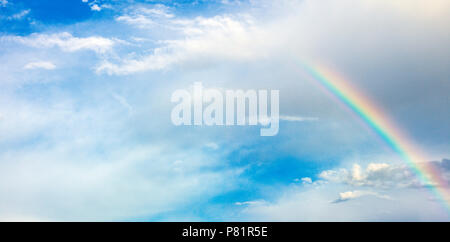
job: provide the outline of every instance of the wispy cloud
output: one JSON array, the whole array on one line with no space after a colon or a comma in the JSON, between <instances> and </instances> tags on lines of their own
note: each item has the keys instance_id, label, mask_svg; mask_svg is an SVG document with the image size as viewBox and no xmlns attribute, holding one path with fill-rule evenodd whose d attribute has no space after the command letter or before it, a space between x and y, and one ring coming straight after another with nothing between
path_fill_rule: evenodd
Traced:
<instances>
[{"instance_id":1,"label":"wispy cloud","mask_svg":"<svg viewBox=\"0 0 450 242\"><path fill-rule=\"evenodd\" d=\"M253 201L249 201L241 202L236 202L235 205L240 206L253 206L267 204L267 202L263 200L257 200Z\"/></svg>"},{"instance_id":2,"label":"wispy cloud","mask_svg":"<svg viewBox=\"0 0 450 242\"><path fill-rule=\"evenodd\" d=\"M29 36L24 37L18 36L7 36L1 37L0 41L14 41L19 43L37 48L45 48L58 47L64 51L73 52L83 50L90 50L99 53L104 53L109 50L114 46L115 42L110 39L96 36L80 38L81 37L75 37L71 34L67 32L60 32L62 33L48 34L33 34Z\"/></svg>"},{"instance_id":3,"label":"wispy cloud","mask_svg":"<svg viewBox=\"0 0 450 242\"><path fill-rule=\"evenodd\" d=\"M164 23L167 29L171 29L177 33L182 33L184 38L161 41L161 47L154 48L150 54L138 59L125 59L118 63L114 63L106 61L97 67L97 73L106 73L112 75L125 75L138 72L170 69L173 66L195 61L201 62L205 60L244 60L265 56L265 51L259 44L254 42L252 39L258 35L258 28L252 24L251 17L247 16L241 17L219 16L215 16L210 18L199 17L194 19L175 19L168 22ZM117 21L124 21L142 27L149 27L153 24L154 20L139 14L132 16L127 15L116 18ZM263 38L264 36L261 32L258 37Z\"/></svg>"},{"instance_id":4,"label":"wispy cloud","mask_svg":"<svg viewBox=\"0 0 450 242\"><path fill-rule=\"evenodd\" d=\"M112 93L112 97L116 100L131 113L133 112L133 108L128 102L126 98L122 96L115 93Z\"/></svg>"},{"instance_id":5,"label":"wispy cloud","mask_svg":"<svg viewBox=\"0 0 450 242\"><path fill-rule=\"evenodd\" d=\"M41 69L52 70L56 68L56 67L52 62L46 61L39 61L37 62L31 62L25 65L24 68L25 69Z\"/></svg>"},{"instance_id":6,"label":"wispy cloud","mask_svg":"<svg viewBox=\"0 0 450 242\"><path fill-rule=\"evenodd\" d=\"M219 149L219 145L217 143L213 142L208 142L210 143L206 143L205 146L206 147L210 149L215 150Z\"/></svg>"},{"instance_id":7,"label":"wispy cloud","mask_svg":"<svg viewBox=\"0 0 450 242\"><path fill-rule=\"evenodd\" d=\"M31 10L29 9L25 9L27 10L22 10L22 11L13 15L7 18L10 20L16 20L21 19L30 13Z\"/></svg>"},{"instance_id":8,"label":"wispy cloud","mask_svg":"<svg viewBox=\"0 0 450 242\"><path fill-rule=\"evenodd\" d=\"M282 115L279 117L280 119L281 120L293 122L297 122L314 121L318 121L319 119L315 117L310 117L294 116L290 116Z\"/></svg>"},{"instance_id":9,"label":"wispy cloud","mask_svg":"<svg viewBox=\"0 0 450 242\"><path fill-rule=\"evenodd\" d=\"M381 195L375 192L371 191L364 191L354 190L356 191L351 191L343 192L339 193L339 198L331 202L333 203L337 203L344 202L355 199L360 197L367 196L373 196L384 199L390 199L390 197L385 195Z\"/></svg>"}]
</instances>

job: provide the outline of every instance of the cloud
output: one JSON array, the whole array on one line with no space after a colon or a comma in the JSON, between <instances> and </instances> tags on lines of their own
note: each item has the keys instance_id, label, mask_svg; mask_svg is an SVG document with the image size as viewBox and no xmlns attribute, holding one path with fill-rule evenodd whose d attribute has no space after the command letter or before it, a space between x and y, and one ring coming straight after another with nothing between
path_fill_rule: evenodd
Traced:
<instances>
[{"instance_id":1,"label":"cloud","mask_svg":"<svg viewBox=\"0 0 450 242\"><path fill-rule=\"evenodd\" d=\"M96 11L101 11L102 8L96 4L92 4L94 5L91 5L90 9L91 7L91 10Z\"/></svg>"},{"instance_id":2,"label":"cloud","mask_svg":"<svg viewBox=\"0 0 450 242\"><path fill-rule=\"evenodd\" d=\"M263 200L258 200L254 201L250 201L240 202L236 202L235 205L240 206L253 206L266 204L267 202Z\"/></svg>"},{"instance_id":3,"label":"cloud","mask_svg":"<svg viewBox=\"0 0 450 242\"><path fill-rule=\"evenodd\" d=\"M351 191L343 192L339 193L339 198L331 202L334 203L338 203L348 201L352 199L355 199L364 196L375 196L380 198L389 199L389 197L384 195L379 195L378 193L370 191L361 191L357 190L355 191Z\"/></svg>"},{"instance_id":4,"label":"cloud","mask_svg":"<svg viewBox=\"0 0 450 242\"><path fill-rule=\"evenodd\" d=\"M83 38L75 37L71 34L67 32L60 32L62 33L48 34L32 34L28 36L24 37L18 36L7 36L1 37L0 41L12 41L37 48L45 48L58 47L64 51L73 52L83 50L89 50L93 51L97 53L104 53L112 49L115 43L113 40L101 37L87 37Z\"/></svg>"},{"instance_id":5,"label":"cloud","mask_svg":"<svg viewBox=\"0 0 450 242\"><path fill-rule=\"evenodd\" d=\"M364 171L359 164L354 164L351 170L343 168L336 170L327 170L320 173L319 177L327 181L335 183L341 183L357 187L373 187L386 189L391 188L405 188L407 187L414 188L426 186L429 184L422 184L417 178L414 173L411 172L410 168L405 165L378 163L369 163ZM438 166L442 177L449 177L450 170L447 167L450 161L444 158L441 162L429 162L434 166Z\"/></svg>"},{"instance_id":6,"label":"cloud","mask_svg":"<svg viewBox=\"0 0 450 242\"><path fill-rule=\"evenodd\" d=\"M233 185L237 170L223 166L223 160L205 155L202 150L178 144L175 139L158 137L143 139L138 137L145 132L143 127L138 128L133 116L123 114L128 111L117 106L117 100L104 96L93 102L91 97L86 99L91 101L84 104L80 103L81 97L71 98L69 94L63 91L64 95L48 95L44 101L28 100L13 96L1 96L0 101L0 124L1 146L8 149L0 152L0 196L6 199L0 199L0 220L7 220L11 218L27 220L79 221L94 220L121 220L139 217L149 218L168 211L173 211L229 189ZM154 121L147 119L145 127ZM24 142L34 142L26 146ZM164 132L166 137L172 134ZM126 97L118 99L123 101Z\"/></svg>"},{"instance_id":7,"label":"cloud","mask_svg":"<svg viewBox=\"0 0 450 242\"><path fill-rule=\"evenodd\" d=\"M46 61L39 61L37 62L31 62L25 65L24 68L25 69L41 69L52 70L56 68L56 67L52 62Z\"/></svg>"},{"instance_id":8,"label":"cloud","mask_svg":"<svg viewBox=\"0 0 450 242\"><path fill-rule=\"evenodd\" d=\"M380 46L385 44L386 48L382 53L388 52L389 46L385 39L375 40L377 36L391 35L391 27L377 28L377 35L372 34L369 39L365 39L366 26L379 25L376 16L381 14L392 20L393 25L404 26L405 22L399 20L397 16L416 22L430 16L420 11L425 5L428 12L433 13L437 12L442 13L442 9L448 8L450 4L440 0L432 4L422 0L413 0L413 5L402 1L398 4L394 4L389 1L363 1L356 3L347 0L343 1L328 0L324 2L304 1L281 2L280 6L274 7L272 11L280 11L284 13L281 17L275 18L261 25L260 20L249 14L227 14L210 17L200 17L189 19L174 16L158 9L148 9L146 15L144 11L137 11L117 17L116 21L122 21L140 28L163 28L180 37L161 41L161 47L152 48L151 54L140 58L126 59L122 62L114 63L107 61L98 67L96 71L111 74L124 75L138 72L168 69L176 65L182 65L188 63L210 63L219 60L225 61L260 60L282 56L298 55L305 59L318 59L318 55L325 58L332 55L332 60L339 57L342 49L346 49L349 43L360 43L366 49L362 53L375 56L381 52L370 52L375 45ZM366 22L360 23L350 19L358 18L364 10L371 16ZM164 16L171 17L170 21L164 20L157 20L147 13L160 13ZM393 36L401 42L409 42L409 33L401 36ZM448 18L441 14L437 14L436 19L443 22ZM388 9L392 11L377 12L376 9ZM417 11L422 13L416 16L412 12ZM329 39L335 39L334 43L329 44ZM331 6L326 9L322 6ZM323 49L328 50L324 53Z\"/></svg>"},{"instance_id":9,"label":"cloud","mask_svg":"<svg viewBox=\"0 0 450 242\"><path fill-rule=\"evenodd\" d=\"M8 0L0 0L0 5L1 7L5 7L8 3Z\"/></svg>"},{"instance_id":10,"label":"cloud","mask_svg":"<svg viewBox=\"0 0 450 242\"><path fill-rule=\"evenodd\" d=\"M170 25L167 19L175 18L175 15L170 12L169 8L165 6L160 4L156 4L153 8L142 7L134 8L128 13L115 18L116 21L123 22L132 26L143 29L150 29L160 25L164 25L169 29L175 27Z\"/></svg>"},{"instance_id":11,"label":"cloud","mask_svg":"<svg viewBox=\"0 0 450 242\"><path fill-rule=\"evenodd\" d=\"M218 144L213 142L208 142L210 143L206 143L205 146L205 147L209 148L213 150L215 150L219 149L219 145Z\"/></svg>"},{"instance_id":12,"label":"cloud","mask_svg":"<svg viewBox=\"0 0 450 242\"><path fill-rule=\"evenodd\" d=\"M90 8L92 11L96 11L98 12L105 8L113 9L112 5L108 4L102 4L103 1L94 0L90 2L88 1L90 0L82 0L83 3L87 3Z\"/></svg>"},{"instance_id":13,"label":"cloud","mask_svg":"<svg viewBox=\"0 0 450 242\"><path fill-rule=\"evenodd\" d=\"M116 18L116 21L123 22L127 23L128 24L134 25L140 28L143 28L151 26L151 25L155 23L149 18L145 16L141 15L137 15L131 16L127 15L123 15Z\"/></svg>"},{"instance_id":14,"label":"cloud","mask_svg":"<svg viewBox=\"0 0 450 242\"><path fill-rule=\"evenodd\" d=\"M312 179L309 177L304 177L300 179L297 178L293 180L295 181L293 182L300 182L300 180L302 184L313 184Z\"/></svg>"},{"instance_id":15,"label":"cloud","mask_svg":"<svg viewBox=\"0 0 450 242\"><path fill-rule=\"evenodd\" d=\"M342 169L336 169L338 174L328 171L321 172L319 177L325 178L325 180L320 179L311 183L296 184L285 188L275 196L271 195L270 200L262 203L249 204L240 211L244 220L279 221L449 221L447 211L440 201L432 198L433 194L424 186L408 187L393 184L393 181L398 181L398 177L402 177L400 183L414 183L415 178L405 174L406 168L392 164L382 163L372 163L363 171L360 166L354 166L352 170ZM431 162L443 173L448 172L449 160ZM373 182L374 176L378 176L378 182ZM390 184L390 186L380 186L379 184ZM355 186L360 189L354 190ZM408 182L403 180L413 180Z\"/></svg>"},{"instance_id":16,"label":"cloud","mask_svg":"<svg viewBox=\"0 0 450 242\"><path fill-rule=\"evenodd\" d=\"M89 220L120 220L132 217L152 216L165 211L169 211L179 206L184 206L197 199L201 199L205 196L209 197L215 194L214 190L223 186L222 182L225 177L222 172L202 171L196 169L208 168L207 163L190 160L187 156L184 163L176 163L173 157L165 157L164 152L159 153L154 145L120 149L118 146L105 164L104 159L95 155L86 153L79 137L74 137L76 142L66 142L67 146L52 144L48 147L40 151L33 149L29 150L24 154L19 151L11 151L0 156L2 171L0 194L9 194L8 199L1 199L0 220L4 220L6 216L14 216L18 218L28 216L38 218L42 220L72 221ZM8 191L8 184L15 184L14 192ZM25 201L33 201L32 207ZM230 174L229 180L235 175ZM172 148L166 151L174 152Z\"/></svg>"},{"instance_id":17,"label":"cloud","mask_svg":"<svg viewBox=\"0 0 450 242\"><path fill-rule=\"evenodd\" d=\"M208 70L215 74L210 82L220 80L228 85L242 87L270 86L281 90L284 114L304 113L311 117L321 117L320 128L323 132L327 124L329 152L347 152L337 146L346 146L348 150L371 140L365 130L359 129L356 119L338 105L336 101L324 96L320 86L308 80L309 76L302 72L303 68L296 63L297 58L312 66L318 63L332 66L335 71L346 76L349 83L356 86L373 98L379 108L402 124L406 132L426 143L430 143L438 137L443 140L450 135L450 129L442 126L450 117L441 103L447 102L448 85L443 84L449 73L444 64L448 58L443 53L449 53L448 43L449 29L445 27L450 17L442 13L450 8L448 1L429 2L424 0L401 1L399 5L385 0L375 1L326 0L322 1L282 1L263 9L222 14L205 17L195 17L175 16L171 18L156 18L141 12L126 12L115 20L141 27L136 31L140 36L153 40L146 43L140 43L137 48L118 53L112 58L105 58L95 65L96 74L119 75L130 75L142 73L181 72L194 74L190 70L202 72ZM235 78L234 71L245 65L249 74L245 79ZM311 151L314 137L310 137L305 145ZM308 121L287 116L282 118L287 121ZM324 145L323 139L316 138L314 146ZM440 131L425 129L432 126L441 126ZM400 88L405 91L399 93L392 92ZM265 69L255 70L266 64ZM260 16L272 16L267 19ZM409 114L415 118L406 118ZM392 60L388 65L386 59Z\"/></svg>"},{"instance_id":18,"label":"cloud","mask_svg":"<svg viewBox=\"0 0 450 242\"><path fill-rule=\"evenodd\" d=\"M125 97L122 96L115 93L114 94L113 92L112 97L116 100L131 113L133 112L133 108L128 102Z\"/></svg>"},{"instance_id":19,"label":"cloud","mask_svg":"<svg viewBox=\"0 0 450 242\"><path fill-rule=\"evenodd\" d=\"M397 105L411 105L416 109L430 110L436 107L424 101L429 95L442 107L442 97L448 97L447 67L441 68L439 63L445 63L448 43L447 4L441 1L401 1L402 7L391 1L308 0L267 2L271 10L257 8L207 17L176 16L172 11L152 8L120 12L115 19L64 26L52 26L61 33L2 37L0 41L12 41L20 46L2 45L2 77L8 81L57 79L50 89L36 82L3 89L0 101L0 133L3 150L0 155L0 202L0 218L73 220L146 218L204 203L217 195L223 195L237 184L235 179L249 181L253 177L237 172L234 166L249 165L243 160L232 164L223 153L237 153L240 159L247 150L240 148L251 146L261 167L268 160L283 156L312 160L340 160L333 150L343 153L361 153L371 148L373 137L358 131L348 113L340 112L337 105L307 83L289 57L301 58L310 61L329 61L339 65L338 70L353 77L357 86L366 87L378 101L387 103L381 108L386 112ZM359 163L352 167L330 169L317 176L310 174L291 187L271 187L278 192L256 200L229 204L240 205L247 217L265 220L334 220L445 220L445 214L406 167L396 164L376 162L367 165ZM274 142L259 146L260 141L247 134L247 127L236 129L172 127L168 118L170 92L186 84L207 78L211 85L227 85L243 88L267 87L282 88L282 105L284 113L306 113L321 119L305 129L286 130ZM446 110L412 118L402 107L400 112L391 112L397 117L404 116L411 120L427 121L436 118L437 125L424 125L427 134L434 132L442 136L441 144L448 136L443 123L449 123ZM73 68L47 73L23 71L23 61L38 58L71 64ZM118 49L118 39L102 37L101 33L144 40ZM428 86L412 98L403 95L411 92L414 83ZM282 116L286 122L315 121L310 117ZM84 50L102 54L100 64L97 58L72 54ZM89 71L94 65L98 73L113 75L145 74L125 77L95 75ZM404 68L411 60L420 63L420 68ZM447 160L435 164L443 171L449 166ZM416 131L418 126L409 126L408 122L402 122L405 129ZM221 137L219 144L205 144L205 140L216 140ZM398 93L395 83L407 82ZM427 77L419 81L415 79L418 73ZM258 189L270 186L255 184ZM20 92L15 92L15 87L22 86ZM283 145L282 152L273 152ZM33 47L25 49L21 44ZM432 7L439 2L441 7Z\"/></svg>"},{"instance_id":20,"label":"cloud","mask_svg":"<svg viewBox=\"0 0 450 242\"><path fill-rule=\"evenodd\" d=\"M240 0L221 0L220 2L225 5L241 5L242 3L242 1Z\"/></svg>"},{"instance_id":21,"label":"cloud","mask_svg":"<svg viewBox=\"0 0 450 242\"><path fill-rule=\"evenodd\" d=\"M282 115L278 118L281 120L293 122L297 122L312 121L316 121L319 119L315 117L309 117L293 116L288 116Z\"/></svg>"},{"instance_id":22,"label":"cloud","mask_svg":"<svg viewBox=\"0 0 450 242\"><path fill-rule=\"evenodd\" d=\"M152 53L139 59L126 59L119 63L113 63L106 61L97 67L97 73L106 73L112 75L123 75L146 71L152 71L168 69L176 65L199 61L201 62L207 59L212 60L242 60L254 58L258 56L262 58L265 54L252 39L258 33L248 34L248 32L259 32L252 24L252 20L247 16L239 18L227 16L215 16L210 18L198 17L194 19L179 19L171 20L167 28L172 29L185 36L181 39L177 39L162 41L163 46L153 48ZM151 27L154 21L142 15L137 15L133 16L120 16L116 20L131 23L141 27ZM261 39L265 36L259 36Z\"/></svg>"},{"instance_id":23,"label":"cloud","mask_svg":"<svg viewBox=\"0 0 450 242\"><path fill-rule=\"evenodd\" d=\"M410 191L402 190L379 196L377 192L358 192L352 191L343 193L336 199L336 189L346 189L342 187L338 187L321 185L317 187L306 189L297 188L287 189L280 195L263 204L255 204L249 205L241 209L241 214L240 218L246 221L306 221L310 222L327 221L449 221L445 211L439 203L429 200L429 194L423 190L416 190Z\"/></svg>"},{"instance_id":24,"label":"cloud","mask_svg":"<svg viewBox=\"0 0 450 242\"><path fill-rule=\"evenodd\" d=\"M7 18L10 20L17 20L21 19L30 13L31 10L29 9L25 9L27 10L22 10L22 11L13 15Z\"/></svg>"},{"instance_id":25,"label":"cloud","mask_svg":"<svg viewBox=\"0 0 450 242\"><path fill-rule=\"evenodd\" d=\"M138 12L140 12L147 15L155 17L172 18L176 16L174 14L170 12L170 9L166 6L161 4L157 4L152 8L139 8L135 11Z\"/></svg>"}]
</instances>

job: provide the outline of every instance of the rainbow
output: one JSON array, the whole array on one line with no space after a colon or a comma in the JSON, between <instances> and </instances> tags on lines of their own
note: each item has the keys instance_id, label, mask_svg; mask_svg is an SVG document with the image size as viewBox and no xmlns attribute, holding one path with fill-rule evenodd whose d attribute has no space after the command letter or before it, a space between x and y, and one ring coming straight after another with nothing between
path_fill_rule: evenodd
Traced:
<instances>
[{"instance_id":1,"label":"rainbow","mask_svg":"<svg viewBox=\"0 0 450 242\"><path fill-rule=\"evenodd\" d=\"M447 183L443 179L437 170L431 164L420 151L402 131L391 122L387 116L364 95L349 83L352 83L329 69L322 66L315 65L314 68L304 64L305 63L298 62L310 77L319 82L321 87L325 89L349 108L366 123L369 127L373 129L377 135L393 149L411 169L420 180L424 184L429 188L439 201L441 201L448 213L450 213L450 197Z\"/></svg>"}]
</instances>

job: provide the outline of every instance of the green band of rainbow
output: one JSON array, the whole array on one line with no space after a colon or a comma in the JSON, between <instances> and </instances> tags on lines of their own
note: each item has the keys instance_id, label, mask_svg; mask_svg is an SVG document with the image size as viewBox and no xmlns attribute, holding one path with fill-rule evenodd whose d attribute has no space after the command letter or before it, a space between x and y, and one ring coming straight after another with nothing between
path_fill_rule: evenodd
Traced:
<instances>
[{"instance_id":1,"label":"green band of rainbow","mask_svg":"<svg viewBox=\"0 0 450 242\"><path fill-rule=\"evenodd\" d=\"M350 86L350 82L345 80L337 74L323 67L316 65L313 68L300 62L297 62L309 75L321 84L327 91L331 93L352 110L380 136L395 152L399 154L406 163L420 180L424 184L429 188L432 192L442 203L449 214L450 208L450 197L447 182L443 180L440 174L427 160L404 134L388 120L387 116L378 109L370 100L354 87Z\"/></svg>"}]
</instances>

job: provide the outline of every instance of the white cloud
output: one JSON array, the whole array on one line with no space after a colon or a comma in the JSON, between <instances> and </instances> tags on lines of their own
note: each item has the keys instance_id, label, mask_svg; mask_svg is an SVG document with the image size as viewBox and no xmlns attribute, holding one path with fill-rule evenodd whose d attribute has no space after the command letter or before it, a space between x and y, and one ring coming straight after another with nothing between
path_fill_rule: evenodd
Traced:
<instances>
[{"instance_id":1,"label":"white cloud","mask_svg":"<svg viewBox=\"0 0 450 242\"><path fill-rule=\"evenodd\" d=\"M378 193L371 191L364 191L354 190L356 191L351 191L343 192L339 193L339 198L333 201L332 203L336 203L348 201L349 200L358 198L364 196L374 196L385 199L390 199L389 196L383 195L379 195Z\"/></svg>"},{"instance_id":2,"label":"white cloud","mask_svg":"<svg viewBox=\"0 0 450 242\"><path fill-rule=\"evenodd\" d=\"M221 3L225 5L240 5L242 4L241 0L221 0Z\"/></svg>"},{"instance_id":3,"label":"white cloud","mask_svg":"<svg viewBox=\"0 0 450 242\"><path fill-rule=\"evenodd\" d=\"M4 7L8 4L8 0L0 0L0 6Z\"/></svg>"},{"instance_id":4,"label":"white cloud","mask_svg":"<svg viewBox=\"0 0 450 242\"><path fill-rule=\"evenodd\" d=\"M116 100L131 113L133 112L133 108L128 102L126 98L122 96L115 93L114 94L113 92L112 97Z\"/></svg>"},{"instance_id":5,"label":"white cloud","mask_svg":"<svg viewBox=\"0 0 450 242\"><path fill-rule=\"evenodd\" d=\"M9 36L1 37L0 41L13 41L21 43L30 46L38 48L50 48L55 46L60 48L64 51L71 52L83 50L89 50L94 51L98 53L103 53L110 50L115 44L113 40L101 37L95 37L97 36L81 38L72 36L69 32L63 32L62 33L48 34L32 34L28 36L24 37L18 36Z\"/></svg>"},{"instance_id":6,"label":"white cloud","mask_svg":"<svg viewBox=\"0 0 450 242\"><path fill-rule=\"evenodd\" d=\"M96 4L92 4L94 5L91 5L90 9L91 7L91 10L96 11L101 11L101 7Z\"/></svg>"},{"instance_id":7,"label":"white cloud","mask_svg":"<svg viewBox=\"0 0 450 242\"><path fill-rule=\"evenodd\" d=\"M312 179L309 177L305 177L298 179L299 178L294 179L294 182L300 182L301 180L301 183L306 185L307 184L313 184Z\"/></svg>"},{"instance_id":8,"label":"white cloud","mask_svg":"<svg viewBox=\"0 0 450 242\"><path fill-rule=\"evenodd\" d=\"M266 204L267 202L263 200L257 200L253 201L249 201L241 202L236 202L235 205L240 206L254 206Z\"/></svg>"},{"instance_id":9,"label":"white cloud","mask_svg":"<svg viewBox=\"0 0 450 242\"><path fill-rule=\"evenodd\" d=\"M152 8L140 8L135 11L140 12L144 14L156 17L172 18L176 16L174 14L170 12L169 8L163 5L159 4Z\"/></svg>"},{"instance_id":10,"label":"white cloud","mask_svg":"<svg viewBox=\"0 0 450 242\"><path fill-rule=\"evenodd\" d=\"M43 220L70 220L74 221L85 220L119 220L137 216L150 216L173 209L180 205L184 206L190 201L215 194L214 189L221 186L224 177L222 172L202 172L196 169L207 166L207 161L199 163L188 158L184 164L174 164L173 157L167 156L162 153L153 145L134 148L128 147L123 149L116 147L109 158L88 154L82 149L87 148L83 143L82 137L76 136L73 143L68 140L67 146L52 144L48 148L41 147L41 152L34 148L25 152L11 151L0 155L1 164L0 193L5 197L8 193L8 199L1 199L0 220L7 219L4 217L34 217ZM8 184L15 184L14 192L10 191ZM27 201L34 201L30 205ZM173 153L172 148L167 150Z\"/></svg>"},{"instance_id":11,"label":"white cloud","mask_svg":"<svg viewBox=\"0 0 450 242\"><path fill-rule=\"evenodd\" d=\"M209 18L198 17L194 19L176 19L171 21L169 25L169 29L175 29L180 32L185 36L181 39L162 41L163 46L154 48L151 54L138 59L126 59L117 64L107 61L98 66L97 71L99 73L105 72L109 74L115 74L122 75L145 71L167 69L178 64L184 64L188 61L192 62L199 61L209 58L209 61L222 60L243 60L266 56L264 51L259 48L260 44L254 42L254 37L262 38L266 37L262 33L258 36L259 29L252 25L251 17L245 16L240 18L225 16L217 16ZM152 24L154 21L141 15L137 15L133 17L129 16L122 16L117 18L118 21L124 21L142 26L147 26Z\"/></svg>"},{"instance_id":12,"label":"white cloud","mask_svg":"<svg viewBox=\"0 0 450 242\"><path fill-rule=\"evenodd\" d=\"M108 85L99 77L94 83L103 85L84 86L86 91L92 90L94 97L79 97L71 106L42 95L51 105L31 103L11 104L10 100L4 100L0 110L1 114L0 130L2 141L13 144L31 141L37 144L9 148L0 155L0 184L17 184L13 193L7 185L0 187L0 214L6 217L45 219L45 215L63 219L90 216L122 218L126 215L147 216L186 205L186 201L193 202L223 191L232 181L230 172L209 168L216 158L204 157L195 149L184 149L172 143L180 141L179 137L164 130L156 123L168 115L153 113L144 119L123 121L130 100L136 105L136 98L122 94L122 90L132 89L151 93L139 101L149 103L148 96L157 96L150 105L134 106L137 110L148 110L149 106L161 108L165 96L160 94L163 84L157 91L137 85L138 81L127 81L111 99L111 86L118 84L107 77ZM439 16L440 9L431 9L428 16L414 7L415 0L401 7L414 10L403 10L385 3L374 8L375 12L362 1L325 1L304 1L291 11L281 12L282 18L257 24L252 17L225 15L208 18L182 19L161 14L159 21L156 12L141 15L146 17L136 21L136 25L150 25L154 22L166 24L177 33L158 40L156 46L144 46L103 62L96 71L112 74L128 74L149 70L164 70L180 65L200 66L203 72L210 64L219 63L226 69L229 61L239 64L243 61L267 61L271 68L260 74L270 76L283 67L285 57L291 55L308 58L316 55L346 57L337 52L345 50L353 60L370 51L387 53L400 47L400 53L407 49L436 51L434 48L422 48L416 43L436 43L425 37L422 41L417 41L416 29L411 27L419 22L430 35L445 37L435 39L446 43L448 30L444 30L447 16ZM322 179L315 180L303 178L301 182L309 184L286 192L282 197L272 196L271 202L257 203L253 201L236 203L248 207L249 214L268 220L347 220L421 218L429 219L442 218L443 214L428 197L421 186L416 186L414 177L403 166L381 163L371 163L363 170L363 165L327 171L321 174ZM68 52L87 50L103 53L112 50L117 41L101 37L75 37L67 33L34 35L12 39L37 48L56 47ZM396 202L372 195L355 196L355 189L370 189L377 194L389 194ZM280 85L292 90L294 79L286 81L276 79ZM139 123L144 123L135 137L126 136ZM231 75L219 75L211 70L211 76L229 81ZM184 72L182 76L174 72L175 79L184 79L192 73ZM133 21L138 15L131 14L119 21ZM259 80L238 80L243 84L254 85ZM331 203L336 197L347 198L348 202ZM303 121L302 117L287 116L289 121ZM118 112L118 115L104 114L104 110ZM158 78L145 74L145 81ZM171 135L170 142L164 143L163 139ZM96 97L104 92L108 93L104 98ZM401 45L406 38L414 41ZM293 102L297 109L303 102ZM194 139L184 140L190 146ZM382 18L376 13L383 10ZM238 137L247 139L241 132ZM71 97L63 92L60 96ZM328 4L326 9L320 2ZM383 21L393 23L386 26ZM324 137L317 135L322 142ZM300 94L307 95L308 90Z\"/></svg>"},{"instance_id":13,"label":"white cloud","mask_svg":"<svg viewBox=\"0 0 450 242\"><path fill-rule=\"evenodd\" d=\"M426 190L401 190L385 192L389 195L381 195L377 192L369 191L356 191L344 192L340 194L338 199L335 198L337 191L346 187L338 187L331 185L323 184L323 185L306 189L298 188L286 189L284 193L271 201L263 204L255 204L247 206L241 210L241 215L244 220L253 221L366 221L449 221L446 212L440 204L434 201L428 199L430 195Z\"/></svg>"},{"instance_id":14,"label":"white cloud","mask_svg":"<svg viewBox=\"0 0 450 242\"><path fill-rule=\"evenodd\" d=\"M127 15L123 15L116 18L116 21L121 21L131 25L134 25L140 28L144 28L152 26L155 22L149 18L143 15L137 15L131 16Z\"/></svg>"},{"instance_id":15,"label":"white cloud","mask_svg":"<svg viewBox=\"0 0 450 242\"><path fill-rule=\"evenodd\" d=\"M27 69L41 69L52 70L56 68L56 67L52 62L46 61L39 61L37 62L31 62L25 65L24 68Z\"/></svg>"},{"instance_id":16,"label":"white cloud","mask_svg":"<svg viewBox=\"0 0 450 242\"><path fill-rule=\"evenodd\" d=\"M318 180L308 184L296 185L286 188L275 198L271 197L272 202L250 204L241 211L246 220L281 221L448 221L446 209L438 199L430 199L433 195L425 186L410 186L416 183L416 178L409 173L408 168L401 165L382 163L372 163L367 165L366 169L362 170L360 165L354 165L351 171L345 168L321 172L319 177L326 180ZM450 160L446 160L430 162L440 174L448 174L450 170ZM353 190L356 186L359 190Z\"/></svg>"},{"instance_id":17,"label":"white cloud","mask_svg":"<svg viewBox=\"0 0 450 242\"><path fill-rule=\"evenodd\" d=\"M312 179L309 177L303 177L305 178L301 178L301 181L306 184L311 184L312 183Z\"/></svg>"},{"instance_id":18,"label":"white cloud","mask_svg":"<svg viewBox=\"0 0 450 242\"><path fill-rule=\"evenodd\" d=\"M170 23L165 19L170 19L175 17L175 14L170 13L169 8L163 5L155 5L154 8L149 8L141 7L134 9L129 13L116 17L115 21L123 22L128 24L139 28L146 29L152 28L156 26L163 25L167 25ZM173 26L167 26L170 30Z\"/></svg>"},{"instance_id":19,"label":"white cloud","mask_svg":"<svg viewBox=\"0 0 450 242\"><path fill-rule=\"evenodd\" d=\"M219 147L219 145L218 144L213 142L208 142L210 143L206 143L205 146L205 147L209 148L213 150L217 150Z\"/></svg>"},{"instance_id":20,"label":"white cloud","mask_svg":"<svg viewBox=\"0 0 450 242\"><path fill-rule=\"evenodd\" d=\"M278 118L281 120L295 122L313 121L317 121L318 119L319 118L313 117L308 117L294 116L290 116L282 115Z\"/></svg>"},{"instance_id":21,"label":"white cloud","mask_svg":"<svg viewBox=\"0 0 450 242\"><path fill-rule=\"evenodd\" d=\"M442 32L435 22L446 22L449 17L443 14L450 5L448 1L440 0L432 3L422 0L401 1L394 3L390 1L349 1L324 0L326 1L286 1L278 2L264 11L271 13L278 11L283 12L269 21L262 21L248 14L221 15L207 18L201 17L189 19L168 15L164 11L152 9L140 12L136 11L116 18L117 21L122 21L136 26L140 28L162 28L166 30L176 32L171 36L181 36L160 42L158 47L152 47L151 54L134 58L125 57L119 62L108 60L98 66L97 73L103 73L122 75L145 71L168 69L178 65L197 66L204 66L219 61L242 61L261 60L283 56L297 56L308 60L323 59L333 61L343 55L339 53L350 45L356 48L365 48L359 52L370 58L380 54L379 48L383 49L382 53L389 53L393 42L376 36L392 36L397 40L396 45L410 48L411 35L414 35L414 29L407 27L421 21L431 28L426 28L431 32ZM171 20L157 20L148 13L155 14L161 12ZM388 27L376 16L383 16L392 23ZM381 28L375 27L373 34L367 33L367 26L385 26ZM422 20L430 19L434 14L434 20L430 22ZM406 30L400 33L396 30L400 28ZM353 21L360 18L366 21ZM414 15L415 10L420 14Z\"/></svg>"},{"instance_id":22,"label":"white cloud","mask_svg":"<svg viewBox=\"0 0 450 242\"><path fill-rule=\"evenodd\" d=\"M336 170L330 170L324 171L319 174L319 177L325 180L336 183L341 183L353 186L361 187L363 186L370 187L385 188L383 189L392 188L417 187L422 187L429 184L422 184L417 178L414 173L411 172L410 168L405 165L378 163L369 163L364 171L359 164L354 164L352 169L350 170L343 168ZM449 170L439 169L443 177L448 176ZM449 162L446 160L441 161L444 163ZM440 162L432 162L434 165Z\"/></svg>"},{"instance_id":23,"label":"white cloud","mask_svg":"<svg viewBox=\"0 0 450 242\"><path fill-rule=\"evenodd\" d=\"M21 19L30 13L31 10L29 9L25 10L24 10L20 12L9 17L7 18L10 20L16 20Z\"/></svg>"},{"instance_id":24,"label":"white cloud","mask_svg":"<svg viewBox=\"0 0 450 242\"><path fill-rule=\"evenodd\" d=\"M0 153L0 196L5 199L0 199L0 220L51 220L55 221L118 220L140 217L150 217L164 212L168 212L214 195L232 187L236 174L233 169L210 169L217 166L222 167L221 160L204 155L200 150L183 147L172 140L166 141L162 138L149 139L136 143L130 132L137 126L130 117L124 114L123 109L117 107L117 101L111 98L100 98L95 103L89 102L81 106L78 100L70 100L69 95L60 98L47 96L44 102L33 100L20 100L2 95L0 99L0 112L2 116L0 124L1 145L9 150ZM18 142L35 139L39 137L33 145L14 145ZM138 133L145 129L138 128ZM11 190L12 183L15 189Z\"/></svg>"}]
</instances>

